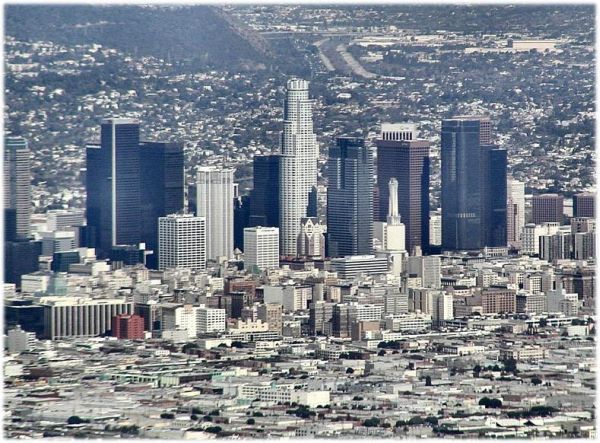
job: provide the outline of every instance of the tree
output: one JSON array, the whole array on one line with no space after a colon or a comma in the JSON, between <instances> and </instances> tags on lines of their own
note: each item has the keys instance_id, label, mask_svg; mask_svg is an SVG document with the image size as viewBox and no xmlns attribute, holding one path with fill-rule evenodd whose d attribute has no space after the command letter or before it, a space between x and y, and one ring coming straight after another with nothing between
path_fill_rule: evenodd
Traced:
<instances>
[{"instance_id":1,"label":"tree","mask_svg":"<svg viewBox=\"0 0 600 443\"><path fill-rule=\"evenodd\" d=\"M425 386L432 386L431 378L428 374L428 376L426 376L425 381Z\"/></svg>"},{"instance_id":2,"label":"tree","mask_svg":"<svg viewBox=\"0 0 600 443\"><path fill-rule=\"evenodd\" d=\"M79 424L88 423L91 421L84 419L83 419L78 416L70 416L67 420L67 424Z\"/></svg>"},{"instance_id":3,"label":"tree","mask_svg":"<svg viewBox=\"0 0 600 443\"><path fill-rule=\"evenodd\" d=\"M385 356L386 354L385 350L381 349L378 353L377 355L380 356Z\"/></svg>"},{"instance_id":4,"label":"tree","mask_svg":"<svg viewBox=\"0 0 600 443\"><path fill-rule=\"evenodd\" d=\"M545 318L541 318L539 322L540 327L546 327L548 323L547 324L547 319Z\"/></svg>"},{"instance_id":5,"label":"tree","mask_svg":"<svg viewBox=\"0 0 600 443\"><path fill-rule=\"evenodd\" d=\"M363 422L363 426L368 427L375 427L379 425L380 421L380 419L375 417L371 417L373 418L367 419Z\"/></svg>"},{"instance_id":6,"label":"tree","mask_svg":"<svg viewBox=\"0 0 600 443\"><path fill-rule=\"evenodd\" d=\"M483 397L479 402L479 405L483 405L486 409L488 408L492 408L492 409L496 408L500 408L502 407L502 403L500 399L491 399L487 397Z\"/></svg>"},{"instance_id":7,"label":"tree","mask_svg":"<svg viewBox=\"0 0 600 443\"><path fill-rule=\"evenodd\" d=\"M482 367L478 364L476 365L475 365L473 369L473 373L474 377L479 377L480 374L482 370Z\"/></svg>"},{"instance_id":8,"label":"tree","mask_svg":"<svg viewBox=\"0 0 600 443\"><path fill-rule=\"evenodd\" d=\"M219 426L210 426L212 427L208 427L204 430L207 432L217 434L221 432L222 430L223 429Z\"/></svg>"},{"instance_id":9,"label":"tree","mask_svg":"<svg viewBox=\"0 0 600 443\"><path fill-rule=\"evenodd\" d=\"M346 370L346 374L352 374L354 373L354 369L350 367L349 366Z\"/></svg>"},{"instance_id":10,"label":"tree","mask_svg":"<svg viewBox=\"0 0 600 443\"><path fill-rule=\"evenodd\" d=\"M161 419L174 419L174 417L175 417L173 413L168 413L164 412L166 413L161 413L160 416Z\"/></svg>"},{"instance_id":11,"label":"tree","mask_svg":"<svg viewBox=\"0 0 600 443\"><path fill-rule=\"evenodd\" d=\"M517 368L517 362L514 358L510 358L503 361L504 366L504 370L507 372L511 372L516 375L518 371Z\"/></svg>"},{"instance_id":12,"label":"tree","mask_svg":"<svg viewBox=\"0 0 600 443\"><path fill-rule=\"evenodd\" d=\"M533 376L531 379L531 383L535 386L542 384L542 380L538 377L537 376Z\"/></svg>"},{"instance_id":13,"label":"tree","mask_svg":"<svg viewBox=\"0 0 600 443\"><path fill-rule=\"evenodd\" d=\"M246 424L250 425L254 425L255 423L255 419L251 418L249 418L246 422Z\"/></svg>"},{"instance_id":14,"label":"tree","mask_svg":"<svg viewBox=\"0 0 600 443\"><path fill-rule=\"evenodd\" d=\"M408 425L412 426L415 425L421 425L425 423L425 420L418 416L414 416L408 421Z\"/></svg>"}]
</instances>

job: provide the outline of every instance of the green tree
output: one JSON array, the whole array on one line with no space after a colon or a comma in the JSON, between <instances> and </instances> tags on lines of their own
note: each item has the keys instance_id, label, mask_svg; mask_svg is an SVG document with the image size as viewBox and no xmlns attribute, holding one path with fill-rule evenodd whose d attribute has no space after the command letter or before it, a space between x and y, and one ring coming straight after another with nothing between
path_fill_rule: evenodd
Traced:
<instances>
[{"instance_id":1,"label":"green tree","mask_svg":"<svg viewBox=\"0 0 600 443\"><path fill-rule=\"evenodd\" d=\"M253 418L249 418L246 422L246 424L250 425L254 425L255 423L255 419Z\"/></svg>"}]
</instances>

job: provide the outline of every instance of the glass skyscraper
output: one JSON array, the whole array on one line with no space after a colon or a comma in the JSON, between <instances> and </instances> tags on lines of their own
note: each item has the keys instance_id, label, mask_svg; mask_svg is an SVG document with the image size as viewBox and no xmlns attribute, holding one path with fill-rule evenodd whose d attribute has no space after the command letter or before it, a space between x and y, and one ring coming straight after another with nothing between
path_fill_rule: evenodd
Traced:
<instances>
[{"instance_id":1,"label":"glass skyscraper","mask_svg":"<svg viewBox=\"0 0 600 443\"><path fill-rule=\"evenodd\" d=\"M88 145L86 152L86 164L87 168L86 179L87 201L86 205L88 226L92 230L93 242L99 257L107 257L114 245L137 245L141 240L140 169L139 122L133 119L111 118L103 121L101 125L101 145Z\"/></svg>"},{"instance_id":2,"label":"glass skyscraper","mask_svg":"<svg viewBox=\"0 0 600 443\"><path fill-rule=\"evenodd\" d=\"M330 148L327 166L328 188L327 200L328 252L329 257L338 257L350 255L362 255L371 253L373 240L373 175L374 163L372 150L365 146L364 139L352 137L339 137L336 141L336 145Z\"/></svg>"},{"instance_id":3,"label":"glass skyscraper","mask_svg":"<svg viewBox=\"0 0 600 443\"><path fill-rule=\"evenodd\" d=\"M442 248L449 250L474 250L489 246L506 246L506 151L491 145L491 121L488 117L459 116L442 121L441 148L441 166L442 172L441 183L442 205Z\"/></svg>"}]
</instances>

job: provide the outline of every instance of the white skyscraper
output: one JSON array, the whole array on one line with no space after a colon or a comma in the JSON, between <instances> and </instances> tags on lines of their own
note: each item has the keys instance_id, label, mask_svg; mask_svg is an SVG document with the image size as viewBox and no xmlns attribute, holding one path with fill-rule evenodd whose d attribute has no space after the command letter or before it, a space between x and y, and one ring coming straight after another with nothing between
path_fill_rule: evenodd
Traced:
<instances>
[{"instance_id":1,"label":"white skyscraper","mask_svg":"<svg viewBox=\"0 0 600 443\"><path fill-rule=\"evenodd\" d=\"M206 222L204 218L194 216L191 214L172 214L165 217L159 217L159 269L162 270L173 267L186 268L197 270L204 270L206 267Z\"/></svg>"},{"instance_id":2,"label":"white skyscraper","mask_svg":"<svg viewBox=\"0 0 600 443\"><path fill-rule=\"evenodd\" d=\"M313 128L312 113L313 101L309 99L309 82L301 79L290 79L287 83L287 91L284 106L284 114L283 131L281 135L281 156L279 184L280 188L279 200L280 204L280 249L282 255L295 256L297 252L297 240L302 217L317 215L307 213L309 202L309 193L316 192L318 148Z\"/></svg>"},{"instance_id":3,"label":"white skyscraper","mask_svg":"<svg viewBox=\"0 0 600 443\"><path fill-rule=\"evenodd\" d=\"M259 270L270 269L279 267L279 229L274 227L257 227L244 228L244 268L252 272L255 266Z\"/></svg>"},{"instance_id":4,"label":"white skyscraper","mask_svg":"<svg viewBox=\"0 0 600 443\"><path fill-rule=\"evenodd\" d=\"M374 222L374 237L378 239L381 243L382 249L386 251L405 251L406 246L405 239L405 225L401 222L401 218L398 211L398 183L395 178L391 178L388 183L389 193L388 213L387 222Z\"/></svg>"},{"instance_id":5,"label":"white skyscraper","mask_svg":"<svg viewBox=\"0 0 600 443\"><path fill-rule=\"evenodd\" d=\"M525 196L524 183L509 177L507 180L507 235L507 240L509 244L521 245L521 236L523 228L525 225Z\"/></svg>"},{"instance_id":6,"label":"white skyscraper","mask_svg":"<svg viewBox=\"0 0 600 443\"><path fill-rule=\"evenodd\" d=\"M197 174L197 216L206 218L207 260L214 260L221 256L231 258L233 254L233 227L234 169L224 169L211 166L209 167L199 167Z\"/></svg>"},{"instance_id":7,"label":"white skyscraper","mask_svg":"<svg viewBox=\"0 0 600 443\"><path fill-rule=\"evenodd\" d=\"M429 230L430 234L430 245L439 246L441 245L442 231L441 214L437 212L431 212L430 215L430 226Z\"/></svg>"}]
</instances>

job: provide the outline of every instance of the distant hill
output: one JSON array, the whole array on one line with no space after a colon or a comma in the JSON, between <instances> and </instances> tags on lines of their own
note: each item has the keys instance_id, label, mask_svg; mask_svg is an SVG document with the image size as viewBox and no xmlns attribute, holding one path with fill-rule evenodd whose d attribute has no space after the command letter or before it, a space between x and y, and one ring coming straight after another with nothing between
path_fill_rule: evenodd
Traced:
<instances>
[{"instance_id":1,"label":"distant hill","mask_svg":"<svg viewBox=\"0 0 600 443\"><path fill-rule=\"evenodd\" d=\"M139 56L153 56L174 61L188 59L202 60L204 66L217 68L254 69L267 66L272 62L269 45L262 37L242 24L236 23L221 10L215 7L206 5L181 6L61 5L6 5L5 10L5 34L20 40L33 41L42 40L69 45L95 43Z\"/></svg>"}]
</instances>

